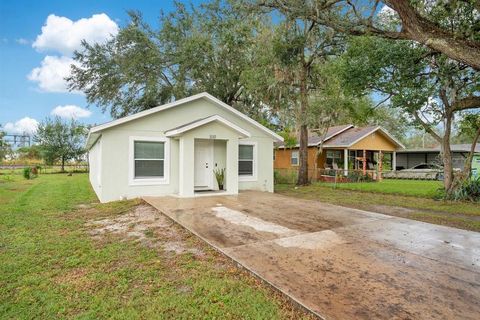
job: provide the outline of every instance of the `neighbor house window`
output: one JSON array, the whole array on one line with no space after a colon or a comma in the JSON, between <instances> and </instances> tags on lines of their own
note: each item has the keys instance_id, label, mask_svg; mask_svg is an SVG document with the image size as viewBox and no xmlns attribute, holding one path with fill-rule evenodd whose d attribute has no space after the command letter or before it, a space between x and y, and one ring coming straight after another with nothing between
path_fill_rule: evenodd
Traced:
<instances>
[{"instance_id":1,"label":"neighbor house window","mask_svg":"<svg viewBox=\"0 0 480 320\"><path fill-rule=\"evenodd\" d=\"M292 151L291 154L291 165L296 166L299 164L299 151Z\"/></svg>"},{"instance_id":2,"label":"neighbor house window","mask_svg":"<svg viewBox=\"0 0 480 320\"><path fill-rule=\"evenodd\" d=\"M326 155L326 163L329 167L333 167L333 164L335 164L339 167L343 166L342 150L327 150Z\"/></svg>"},{"instance_id":3,"label":"neighbor house window","mask_svg":"<svg viewBox=\"0 0 480 320\"><path fill-rule=\"evenodd\" d=\"M165 146L165 142L145 141L134 141L134 176L136 179L141 178L164 178Z\"/></svg>"},{"instance_id":4,"label":"neighbor house window","mask_svg":"<svg viewBox=\"0 0 480 320\"><path fill-rule=\"evenodd\" d=\"M168 183L169 163L168 158L169 160L169 144L168 139L161 137L130 137L130 162L129 177L131 185L151 185Z\"/></svg>"}]
</instances>

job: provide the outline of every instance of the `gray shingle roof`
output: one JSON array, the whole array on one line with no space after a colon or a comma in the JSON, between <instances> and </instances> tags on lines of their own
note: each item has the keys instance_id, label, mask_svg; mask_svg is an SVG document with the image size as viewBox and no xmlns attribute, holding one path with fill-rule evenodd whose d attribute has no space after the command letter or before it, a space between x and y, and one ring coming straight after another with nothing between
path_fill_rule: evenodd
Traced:
<instances>
[{"instance_id":1,"label":"gray shingle roof","mask_svg":"<svg viewBox=\"0 0 480 320\"><path fill-rule=\"evenodd\" d=\"M370 134L374 132L378 131L382 132L385 136L401 148L405 147L386 131L378 126L355 127L352 125L342 125L340 126L335 126L328 129L326 137L324 143L324 147L329 148L341 148L348 147L354 144L358 141ZM317 146L321 141L321 137L315 134L311 134L308 139L308 146ZM283 143L276 146L283 149ZM295 147L299 148L299 143Z\"/></svg>"},{"instance_id":2,"label":"gray shingle roof","mask_svg":"<svg viewBox=\"0 0 480 320\"><path fill-rule=\"evenodd\" d=\"M328 129L325 137L325 141L346 130L353 127L353 125L347 124L348 125L343 125L333 126L329 128ZM313 146L317 145L321 142L322 138L318 135L310 131L308 139L308 144L309 146ZM283 142L277 144L278 147L282 147L284 146ZM297 144L296 147L299 147L299 144Z\"/></svg>"},{"instance_id":3,"label":"gray shingle roof","mask_svg":"<svg viewBox=\"0 0 480 320\"><path fill-rule=\"evenodd\" d=\"M405 149L397 152L402 153L421 153L436 152L440 152L440 146L435 146L437 147L427 148L417 148ZM470 152L471 144L454 144L450 146L452 151L455 152ZM477 143L475 148L475 152L480 153L480 143Z\"/></svg>"},{"instance_id":4,"label":"gray shingle roof","mask_svg":"<svg viewBox=\"0 0 480 320\"><path fill-rule=\"evenodd\" d=\"M365 127L357 127L351 128L339 134L324 142L325 146L345 147L349 146L366 135L367 135L377 130L378 126L369 126Z\"/></svg>"}]
</instances>

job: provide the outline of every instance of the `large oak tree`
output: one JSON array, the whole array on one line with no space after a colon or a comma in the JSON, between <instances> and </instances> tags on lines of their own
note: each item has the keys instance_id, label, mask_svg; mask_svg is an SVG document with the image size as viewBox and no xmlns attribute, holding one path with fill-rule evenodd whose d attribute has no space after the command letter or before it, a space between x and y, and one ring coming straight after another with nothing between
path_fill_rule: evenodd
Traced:
<instances>
[{"instance_id":1,"label":"large oak tree","mask_svg":"<svg viewBox=\"0 0 480 320\"><path fill-rule=\"evenodd\" d=\"M381 39L373 37L361 37L352 39L346 54L343 58L345 86L360 94L369 94L373 91L381 94L385 97L384 102L397 109L401 109L408 118L416 125L431 135L441 146L444 171L444 185L447 193L451 193L455 185L450 144L455 119L463 117L465 113L480 109L480 72L460 62L451 59L447 56L418 45L410 41L396 41Z\"/></svg>"},{"instance_id":2,"label":"large oak tree","mask_svg":"<svg viewBox=\"0 0 480 320\"><path fill-rule=\"evenodd\" d=\"M371 35L394 40L411 40L428 47L433 51L442 53L449 57L480 71L480 0L439 0L435 1L421 0L301 0L256 0L255 2L266 8L272 8L292 17L307 17L312 21L331 27L340 32L352 35ZM391 28L382 24L377 18L379 13L387 8L393 9L398 16L399 24L397 28Z\"/></svg>"},{"instance_id":3,"label":"large oak tree","mask_svg":"<svg viewBox=\"0 0 480 320\"><path fill-rule=\"evenodd\" d=\"M254 63L255 53L252 48L255 37L264 25L260 16L240 10L233 1L214 1L198 6L189 6L179 3L175 3L176 9L168 14L161 14L159 29L153 28L142 20L141 13L130 12L131 22L121 29L116 37L104 44L93 44L83 43L83 49L75 53L74 58L79 64L73 67L72 75L68 78L70 89L83 91L89 103L99 105L104 111L109 111L113 118L118 118L160 105L164 103L200 92L206 91L227 103L256 118L260 117L261 109L252 107L252 96L246 94L241 80L243 73Z\"/></svg>"}]
</instances>

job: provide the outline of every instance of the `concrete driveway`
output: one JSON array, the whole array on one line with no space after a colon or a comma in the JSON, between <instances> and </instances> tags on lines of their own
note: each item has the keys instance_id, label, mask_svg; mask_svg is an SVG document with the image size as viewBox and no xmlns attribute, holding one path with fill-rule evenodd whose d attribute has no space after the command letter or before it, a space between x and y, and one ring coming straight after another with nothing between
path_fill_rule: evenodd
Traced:
<instances>
[{"instance_id":1,"label":"concrete driveway","mask_svg":"<svg viewBox=\"0 0 480 320\"><path fill-rule=\"evenodd\" d=\"M244 192L237 196L203 197L187 199L164 197L146 197L147 202L298 302L322 317L332 319L478 319L480 312L480 233L472 232L316 202L261 192Z\"/></svg>"}]
</instances>

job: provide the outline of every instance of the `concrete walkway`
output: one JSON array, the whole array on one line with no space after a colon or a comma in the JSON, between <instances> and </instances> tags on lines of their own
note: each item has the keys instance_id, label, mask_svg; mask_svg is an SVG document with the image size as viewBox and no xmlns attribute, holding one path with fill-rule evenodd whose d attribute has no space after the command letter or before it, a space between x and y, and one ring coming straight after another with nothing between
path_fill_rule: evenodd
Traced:
<instances>
[{"instance_id":1,"label":"concrete walkway","mask_svg":"<svg viewBox=\"0 0 480 320\"><path fill-rule=\"evenodd\" d=\"M261 192L244 192L237 196L205 197L184 199L167 197L145 197L147 202L298 302L322 317L333 319L477 319L480 312L480 233L472 232L316 202Z\"/></svg>"}]
</instances>

